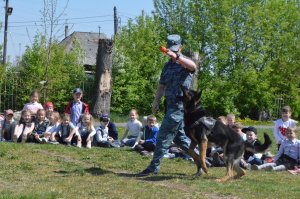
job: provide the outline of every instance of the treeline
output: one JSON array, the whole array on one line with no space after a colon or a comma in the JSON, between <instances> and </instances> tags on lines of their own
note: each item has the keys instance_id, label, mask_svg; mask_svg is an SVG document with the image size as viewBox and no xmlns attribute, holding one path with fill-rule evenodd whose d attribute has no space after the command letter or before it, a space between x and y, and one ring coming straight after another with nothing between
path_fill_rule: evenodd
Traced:
<instances>
[{"instance_id":1,"label":"treeline","mask_svg":"<svg viewBox=\"0 0 300 199\"><path fill-rule=\"evenodd\" d=\"M294 109L293 118L300 119L300 94L299 90L300 76L300 1L269 0L235 0L231 1L199 0L154 0L155 11L150 15L142 14L138 17L129 21L127 25L123 27L116 39L113 68L113 81L112 112L126 114L133 107L138 108L142 114L149 114L151 110L151 105L161 70L167 58L159 52L159 46L165 44L165 39L168 34L180 34L183 38L184 53L197 52L201 55L201 63L199 67L198 88L203 90L203 105L215 116L224 115L230 112L237 114L242 118L247 117L258 119L259 114L263 111L271 113L274 118L278 117L278 109L287 103Z\"/></svg>"},{"instance_id":2,"label":"treeline","mask_svg":"<svg viewBox=\"0 0 300 199\"><path fill-rule=\"evenodd\" d=\"M72 90L77 87L80 87L84 83L86 78L84 74L84 70L82 61L83 59L83 54L78 42L75 42L73 52L65 53L63 46L60 46L58 41L53 41L52 46L47 46L46 38L42 35L38 34L35 38L31 47L27 47L22 57L19 61L16 66L7 65L6 68L0 67L3 72L0 77L1 111L8 108L12 109L21 110L26 102L27 104L30 100L29 96L32 90L37 90L40 94L39 102L43 104L46 101L53 101L56 110L62 112L65 108L68 101L72 99ZM47 68L47 57L49 52L51 52ZM50 47L50 51L48 51L48 47Z\"/></svg>"}]
</instances>

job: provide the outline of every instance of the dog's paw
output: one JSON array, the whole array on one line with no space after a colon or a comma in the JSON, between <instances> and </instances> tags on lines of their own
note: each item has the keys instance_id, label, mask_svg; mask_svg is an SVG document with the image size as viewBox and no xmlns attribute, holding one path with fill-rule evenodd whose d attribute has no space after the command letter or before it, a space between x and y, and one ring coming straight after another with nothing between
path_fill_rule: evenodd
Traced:
<instances>
[{"instance_id":1,"label":"dog's paw","mask_svg":"<svg viewBox=\"0 0 300 199\"><path fill-rule=\"evenodd\" d=\"M232 178L229 176L224 176L223 178L217 179L216 178L216 182L218 182L222 183L227 181Z\"/></svg>"}]
</instances>

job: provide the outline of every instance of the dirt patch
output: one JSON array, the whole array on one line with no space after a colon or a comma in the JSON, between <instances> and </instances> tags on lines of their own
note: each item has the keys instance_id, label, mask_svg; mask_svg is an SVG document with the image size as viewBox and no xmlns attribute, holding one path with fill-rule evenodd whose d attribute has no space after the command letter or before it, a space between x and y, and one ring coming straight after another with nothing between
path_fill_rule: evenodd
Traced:
<instances>
[{"instance_id":1,"label":"dirt patch","mask_svg":"<svg viewBox=\"0 0 300 199\"><path fill-rule=\"evenodd\" d=\"M164 181L165 182L155 182L155 184L159 184L158 185L172 189L176 189L184 192L190 193L196 191L192 188L187 186L187 185L179 183L168 182Z\"/></svg>"},{"instance_id":2,"label":"dirt patch","mask_svg":"<svg viewBox=\"0 0 300 199\"><path fill-rule=\"evenodd\" d=\"M203 193L204 196L210 199L240 199L238 197L234 196L221 196L215 193Z\"/></svg>"},{"instance_id":3,"label":"dirt patch","mask_svg":"<svg viewBox=\"0 0 300 199\"><path fill-rule=\"evenodd\" d=\"M63 159L65 162L78 164L82 164L87 166L91 166L92 165L84 161L78 160L66 155L55 153L57 152L54 152L46 150L37 150L37 152L39 152L45 155L52 156L50 157L55 157Z\"/></svg>"}]
</instances>

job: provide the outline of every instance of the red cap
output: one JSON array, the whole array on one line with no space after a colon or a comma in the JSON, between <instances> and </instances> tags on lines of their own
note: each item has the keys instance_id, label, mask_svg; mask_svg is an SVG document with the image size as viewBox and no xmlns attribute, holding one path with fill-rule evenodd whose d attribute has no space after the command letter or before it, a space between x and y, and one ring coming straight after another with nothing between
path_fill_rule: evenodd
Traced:
<instances>
[{"instance_id":1,"label":"red cap","mask_svg":"<svg viewBox=\"0 0 300 199\"><path fill-rule=\"evenodd\" d=\"M49 107L53 107L54 109L54 106L52 102L46 102L44 106L45 109Z\"/></svg>"}]
</instances>

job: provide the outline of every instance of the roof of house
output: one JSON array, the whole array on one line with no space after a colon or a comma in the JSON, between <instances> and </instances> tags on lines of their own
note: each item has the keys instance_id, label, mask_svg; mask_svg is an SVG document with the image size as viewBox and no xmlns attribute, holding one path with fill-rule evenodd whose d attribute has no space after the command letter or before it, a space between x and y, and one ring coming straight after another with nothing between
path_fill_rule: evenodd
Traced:
<instances>
[{"instance_id":1,"label":"roof of house","mask_svg":"<svg viewBox=\"0 0 300 199\"><path fill-rule=\"evenodd\" d=\"M98 43L99 39L107 39L106 35L102 33L101 34L97 33L87 32L74 32L68 36L61 41L60 44L65 46L66 51L68 52L72 50L73 48L73 44L75 40L79 41L81 47L85 54L85 57L83 61L84 65L94 65L96 64L96 60L98 47Z\"/></svg>"}]
</instances>

